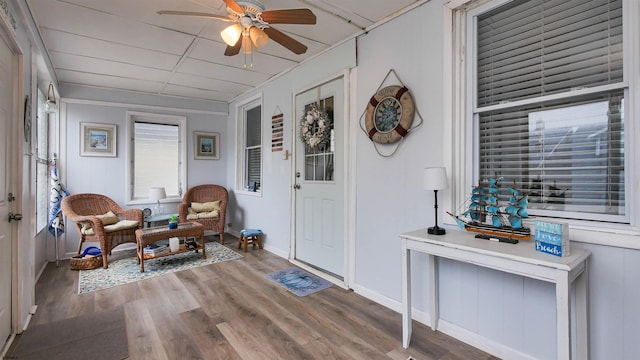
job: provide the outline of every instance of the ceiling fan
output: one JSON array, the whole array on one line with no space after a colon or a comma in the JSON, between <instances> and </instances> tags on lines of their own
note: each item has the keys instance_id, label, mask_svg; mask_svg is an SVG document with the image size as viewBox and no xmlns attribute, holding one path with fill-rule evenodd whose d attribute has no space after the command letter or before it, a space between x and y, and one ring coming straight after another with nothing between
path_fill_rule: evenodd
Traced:
<instances>
[{"instance_id":1,"label":"ceiling fan","mask_svg":"<svg viewBox=\"0 0 640 360\"><path fill-rule=\"evenodd\" d=\"M156 12L161 15L183 15L210 18L234 23L221 32L222 38L228 46L225 51L226 56L238 55L242 46L244 54L250 54L266 44L270 38L296 54L304 54L308 48L303 44L271 26L271 24L316 24L316 16L310 9L303 9L266 10L263 4L258 0L223 0L227 6L228 16L207 13L166 10Z\"/></svg>"}]
</instances>

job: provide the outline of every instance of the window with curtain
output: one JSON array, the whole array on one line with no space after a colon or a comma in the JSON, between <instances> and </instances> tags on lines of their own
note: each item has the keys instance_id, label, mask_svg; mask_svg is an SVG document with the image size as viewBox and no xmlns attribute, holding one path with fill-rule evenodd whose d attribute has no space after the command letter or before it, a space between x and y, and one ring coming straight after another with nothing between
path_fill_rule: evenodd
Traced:
<instances>
[{"instance_id":1,"label":"window with curtain","mask_svg":"<svg viewBox=\"0 0 640 360\"><path fill-rule=\"evenodd\" d=\"M478 179L501 178L502 183L512 185L529 194L529 214L572 219L629 223L625 179L625 114L630 88L624 77L623 60L623 0L516 0L468 18L473 39L467 39L474 44L472 89L473 93L472 113L476 131L475 149ZM510 194L506 192L500 195L506 201Z\"/></svg>"},{"instance_id":2,"label":"window with curtain","mask_svg":"<svg viewBox=\"0 0 640 360\"><path fill-rule=\"evenodd\" d=\"M244 112L244 162L243 189L246 190L260 191L261 185L261 157L262 153L261 138L261 105L246 108Z\"/></svg>"},{"instance_id":3,"label":"window with curtain","mask_svg":"<svg viewBox=\"0 0 640 360\"><path fill-rule=\"evenodd\" d=\"M130 186L129 192L130 196L129 201L145 202L149 197L149 189L153 187L164 187L168 198L181 198L186 184L186 170L185 166L186 148L184 134L187 120L183 117L178 117L140 113L128 113L128 129L130 133L131 145L127 154L131 165L128 182Z\"/></svg>"}]
</instances>

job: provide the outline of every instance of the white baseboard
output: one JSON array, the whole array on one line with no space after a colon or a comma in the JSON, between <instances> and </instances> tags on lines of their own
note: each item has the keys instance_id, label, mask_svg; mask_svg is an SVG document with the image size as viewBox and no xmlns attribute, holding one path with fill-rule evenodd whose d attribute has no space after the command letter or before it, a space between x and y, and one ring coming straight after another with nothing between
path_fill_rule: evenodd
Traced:
<instances>
[{"instance_id":1,"label":"white baseboard","mask_svg":"<svg viewBox=\"0 0 640 360\"><path fill-rule=\"evenodd\" d=\"M239 231L237 231L233 229L228 229L224 232L227 233L228 233L238 238L240 237L240 235Z\"/></svg>"},{"instance_id":2,"label":"white baseboard","mask_svg":"<svg viewBox=\"0 0 640 360\"><path fill-rule=\"evenodd\" d=\"M272 247L267 244L264 244L263 249L275 255L285 259L288 259L289 254L277 248Z\"/></svg>"},{"instance_id":3,"label":"white baseboard","mask_svg":"<svg viewBox=\"0 0 640 360\"><path fill-rule=\"evenodd\" d=\"M440 320L438 323L438 330L457 339L497 357L504 359L523 360L539 360L529 354L525 354L495 341L472 332L446 321Z\"/></svg>"},{"instance_id":4,"label":"white baseboard","mask_svg":"<svg viewBox=\"0 0 640 360\"><path fill-rule=\"evenodd\" d=\"M46 268L46 267L48 263L45 258L45 261L41 268L39 270L36 274L36 275L33 283L35 287L35 285L38 281L41 276Z\"/></svg>"},{"instance_id":5,"label":"white baseboard","mask_svg":"<svg viewBox=\"0 0 640 360\"><path fill-rule=\"evenodd\" d=\"M10 334L10 335L7 339L3 347L0 352L0 359L5 359L6 356L8 351L11 347L13 343L13 342L16 338L16 334Z\"/></svg>"},{"instance_id":6,"label":"white baseboard","mask_svg":"<svg viewBox=\"0 0 640 360\"><path fill-rule=\"evenodd\" d=\"M524 360L538 360L534 356L528 355L506 346L493 340L472 332L445 320L440 319L438 322L438 331L444 333L490 354L503 359ZM399 313L401 314L402 302L383 296L364 287L357 285L353 289L358 294L368 299ZM418 310L414 308L412 310L412 319L430 327L430 316L428 312ZM398 334L398 340L402 341L402 334Z\"/></svg>"}]
</instances>

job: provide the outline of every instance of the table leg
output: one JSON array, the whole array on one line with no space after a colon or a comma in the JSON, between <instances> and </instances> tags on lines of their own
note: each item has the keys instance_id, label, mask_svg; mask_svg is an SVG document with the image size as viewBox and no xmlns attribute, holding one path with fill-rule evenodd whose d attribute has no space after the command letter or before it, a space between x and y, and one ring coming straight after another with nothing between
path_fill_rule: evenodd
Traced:
<instances>
[{"instance_id":1,"label":"table leg","mask_svg":"<svg viewBox=\"0 0 640 360\"><path fill-rule=\"evenodd\" d=\"M589 324L589 291L588 265L588 261L585 261L585 267L581 275L575 280L576 302L576 351L577 353L575 358L589 360L589 350L588 339L590 331Z\"/></svg>"},{"instance_id":2,"label":"table leg","mask_svg":"<svg viewBox=\"0 0 640 360\"><path fill-rule=\"evenodd\" d=\"M570 300L569 277L569 273L566 271L558 271L558 276L556 282L556 306L557 340L557 360L570 360L571 356L571 347L570 316Z\"/></svg>"},{"instance_id":3,"label":"table leg","mask_svg":"<svg viewBox=\"0 0 640 360\"><path fill-rule=\"evenodd\" d=\"M439 300L438 267L438 258L433 255L429 255L429 291L430 313L430 321L432 330L435 331L437 330L439 317Z\"/></svg>"},{"instance_id":4,"label":"table leg","mask_svg":"<svg viewBox=\"0 0 640 360\"><path fill-rule=\"evenodd\" d=\"M403 347L408 349L412 331L411 298L411 285L410 262L410 251L407 247L406 239L401 239L402 259L402 317L403 339Z\"/></svg>"},{"instance_id":5,"label":"table leg","mask_svg":"<svg viewBox=\"0 0 640 360\"><path fill-rule=\"evenodd\" d=\"M207 259L206 258L205 244L204 235L200 235L200 241L202 248L203 259Z\"/></svg>"}]
</instances>

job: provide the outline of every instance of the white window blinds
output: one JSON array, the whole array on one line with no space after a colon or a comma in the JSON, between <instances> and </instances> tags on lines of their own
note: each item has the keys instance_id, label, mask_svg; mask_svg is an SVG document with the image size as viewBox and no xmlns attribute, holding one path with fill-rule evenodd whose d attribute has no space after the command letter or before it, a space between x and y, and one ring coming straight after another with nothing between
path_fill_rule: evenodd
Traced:
<instances>
[{"instance_id":1,"label":"white window blinds","mask_svg":"<svg viewBox=\"0 0 640 360\"><path fill-rule=\"evenodd\" d=\"M479 175L481 179L497 177L528 193L530 214L580 219L626 222L624 167L624 96L627 88L623 81L622 0L533 0L514 1L477 17L476 118L478 122ZM587 93L575 93L575 89L595 89ZM519 106L509 106L513 101L519 101Z\"/></svg>"},{"instance_id":2,"label":"white window blinds","mask_svg":"<svg viewBox=\"0 0 640 360\"><path fill-rule=\"evenodd\" d=\"M134 199L146 199L149 195L149 187L165 187L168 196L181 196L180 181L180 154L179 125L134 121L134 165L133 169Z\"/></svg>"},{"instance_id":3,"label":"white window blinds","mask_svg":"<svg viewBox=\"0 0 640 360\"><path fill-rule=\"evenodd\" d=\"M251 109L246 112L246 117L245 130L246 134L245 143L245 181L244 188L254 188L254 190L259 190L261 185L261 110L261 106L258 106Z\"/></svg>"},{"instance_id":4,"label":"white window blinds","mask_svg":"<svg viewBox=\"0 0 640 360\"><path fill-rule=\"evenodd\" d=\"M478 17L477 74L477 107L536 97L567 91L574 89L622 82L622 0L524 0L511 2Z\"/></svg>"}]
</instances>

